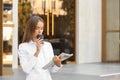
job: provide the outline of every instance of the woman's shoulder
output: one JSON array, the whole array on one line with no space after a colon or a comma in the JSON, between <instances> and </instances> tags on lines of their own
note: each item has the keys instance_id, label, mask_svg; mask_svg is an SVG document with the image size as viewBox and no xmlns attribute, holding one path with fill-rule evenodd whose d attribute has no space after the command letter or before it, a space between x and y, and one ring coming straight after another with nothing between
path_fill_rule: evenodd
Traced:
<instances>
[{"instance_id":1,"label":"woman's shoulder","mask_svg":"<svg viewBox=\"0 0 120 80\"><path fill-rule=\"evenodd\" d=\"M47 45L51 45L51 43L47 41L44 41L44 44Z\"/></svg>"},{"instance_id":2,"label":"woman's shoulder","mask_svg":"<svg viewBox=\"0 0 120 80\"><path fill-rule=\"evenodd\" d=\"M22 42L24 43L20 43L19 45L27 45L27 42Z\"/></svg>"},{"instance_id":3,"label":"woman's shoulder","mask_svg":"<svg viewBox=\"0 0 120 80\"><path fill-rule=\"evenodd\" d=\"M22 43L21 44L20 42L19 47L23 47L28 45L28 43L26 42Z\"/></svg>"}]
</instances>

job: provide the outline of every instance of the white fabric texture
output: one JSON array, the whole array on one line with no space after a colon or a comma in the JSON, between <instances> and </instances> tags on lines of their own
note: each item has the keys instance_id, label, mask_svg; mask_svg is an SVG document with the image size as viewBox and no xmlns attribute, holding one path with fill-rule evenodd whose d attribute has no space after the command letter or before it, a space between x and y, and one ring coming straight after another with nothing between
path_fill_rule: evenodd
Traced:
<instances>
[{"instance_id":1,"label":"white fabric texture","mask_svg":"<svg viewBox=\"0 0 120 80\"><path fill-rule=\"evenodd\" d=\"M50 71L53 72L57 72L61 67L54 66L51 68L45 70L41 68L43 67L43 66L53 59L54 55L52 45L51 47L51 43L47 42L44 42L44 45L43 43L39 54L38 57L35 57L34 55L36 51L36 43L32 41L29 42L23 43L22 42L19 46L19 48L18 52L21 66L23 70L26 74L26 80L52 80L51 78Z\"/></svg>"}]
</instances>

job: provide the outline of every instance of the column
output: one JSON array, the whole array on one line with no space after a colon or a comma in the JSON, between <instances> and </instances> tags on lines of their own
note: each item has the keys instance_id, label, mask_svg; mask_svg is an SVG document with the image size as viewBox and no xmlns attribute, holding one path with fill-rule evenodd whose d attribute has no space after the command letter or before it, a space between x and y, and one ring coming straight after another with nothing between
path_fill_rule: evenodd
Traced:
<instances>
[{"instance_id":1,"label":"column","mask_svg":"<svg viewBox=\"0 0 120 80\"><path fill-rule=\"evenodd\" d=\"M13 16L12 14L14 27L13 30L13 44L12 49L13 61L12 68L14 69L18 68L18 0L13 0Z\"/></svg>"},{"instance_id":2,"label":"column","mask_svg":"<svg viewBox=\"0 0 120 80\"><path fill-rule=\"evenodd\" d=\"M101 9L102 3L101 5L101 0L77 0L77 7L76 11L77 9L76 16L77 16L76 19L77 23L76 21L76 59L78 60L76 60L78 64L81 63L86 63L97 62L101 62L101 39L102 41L101 34L101 25L102 27L101 22Z\"/></svg>"}]
</instances>

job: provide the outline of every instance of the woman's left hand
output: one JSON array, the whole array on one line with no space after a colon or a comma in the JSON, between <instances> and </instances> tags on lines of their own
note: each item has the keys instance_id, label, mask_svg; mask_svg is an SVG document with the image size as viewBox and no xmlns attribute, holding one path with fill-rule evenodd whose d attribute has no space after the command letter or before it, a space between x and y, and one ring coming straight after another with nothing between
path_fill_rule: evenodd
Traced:
<instances>
[{"instance_id":1,"label":"woman's left hand","mask_svg":"<svg viewBox=\"0 0 120 80\"><path fill-rule=\"evenodd\" d=\"M53 59L54 64L59 67L61 66L61 62L62 60L60 56L54 56Z\"/></svg>"}]
</instances>

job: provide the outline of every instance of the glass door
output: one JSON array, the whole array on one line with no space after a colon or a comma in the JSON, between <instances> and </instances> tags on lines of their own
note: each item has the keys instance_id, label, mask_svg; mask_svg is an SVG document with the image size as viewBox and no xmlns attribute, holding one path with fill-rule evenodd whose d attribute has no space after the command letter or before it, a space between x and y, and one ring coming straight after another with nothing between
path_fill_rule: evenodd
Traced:
<instances>
[{"instance_id":1,"label":"glass door","mask_svg":"<svg viewBox=\"0 0 120 80\"><path fill-rule=\"evenodd\" d=\"M13 26L14 28L12 17L12 0L3 0L3 17L2 15L3 19L2 17L3 21L3 31L2 29L3 37L3 51L2 55L3 67L3 75L9 75L13 74L12 69L12 43L13 37L12 39L13 32L12 34L13 30Z\"/></svg>"},{"instance_id":2,"label":"glass door","mask_svg":"<svg viewBox=\"0 0 120 80\"><path fill-rule=\"evenodd\" d=\"M25 20L30 17L28 17L28 16L32 15L37 14L42 17L45 21L45 25L44 32L45 40L46 40L52 43L53 49L54 49L54 53L55 55L59 55L61 52L65 52L69 54L74 54L74 56L72 57L68 60L63 63L71 62L75 62L75 26L75 0L19 0L19 25L19 43L21 43L21 41L24 31L21 31L24 29L24 25L22 26L20 25L26 23L26 21L23 21L23 19L24 18L23 16L27 17L24 20ZM24 8L25 11L23 12L23 8ZM27 11L29 12L24 12ZM23 13L21 14L22 11ZM28 14L23 14L26 13ZM22 20L20 20L21 18Z\"/></svg>"},{"instance_id":3,"label":"glass door","mask_svg":"<svg viewBox=\"0 0 120 80\"><path fill-rule=\"evenodd\" d=\"M102 34L103 38L103 47L102 52L103 50L103 57L102 55L103 59L103 62L120 62L120 0L103 0L103 36Z\"/></svg>"}]
</instances>

